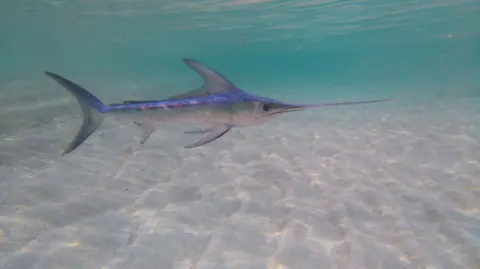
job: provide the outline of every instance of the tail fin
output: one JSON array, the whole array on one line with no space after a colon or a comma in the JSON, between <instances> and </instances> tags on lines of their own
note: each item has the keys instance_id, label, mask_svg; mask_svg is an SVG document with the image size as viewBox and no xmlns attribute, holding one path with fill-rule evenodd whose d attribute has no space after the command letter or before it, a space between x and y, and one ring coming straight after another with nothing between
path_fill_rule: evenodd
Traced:
<instances>
[{"instance_id":1,"label":"tail fin","mask_svg":"<svg viewBox=\"0 0 480 269\"><path fill-rule=\"evenodd\" d=\"M103 122L103 117L98 114L106 112L108 106L103 103L97 98L85 89L78 85L54 73L49 72L45 72L45 74L54 80L66 89L71 94L75 97L81 108L82 117L83 119L82 124L76 135L61 155L65 155L73 151L85 141L98 127Z\"/></svg>"}]
</instances>

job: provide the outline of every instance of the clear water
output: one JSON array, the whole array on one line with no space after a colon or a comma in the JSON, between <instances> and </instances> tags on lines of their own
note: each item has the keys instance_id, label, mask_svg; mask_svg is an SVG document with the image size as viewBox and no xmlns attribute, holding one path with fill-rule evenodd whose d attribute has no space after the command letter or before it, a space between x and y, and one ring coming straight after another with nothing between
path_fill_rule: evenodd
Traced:
<instances>
[{"instance_id":1,"label":"clear water","mask_svg":"<svg viewBox=\"0 0 480 269\"><path fill-rule=\"evenodd\" d=\"M478 154L480 141L478 100L480 93L480 0L375 0L371 1L311 0L188 0L183 1L145 0L2 0L0 7L0 150L0 268L58 268L152 268L316 268L320 264L326 268L476 268L480 265L478 228L480 207ZM385 154L384 163L368 170L374 162L360 153L330 162L345 165L328 171L361 182L357 168L371 176L393 163L402 163L396 178L413 192L385 184L380 189L390 194L389 206L397 213L395 230L373 235L358 227L375 220L352 216L347 224L355 236L341 239L354 244L319 252L309 245L278 243L284 247L276 252L263 248L248 255L221 254L222 248L249 254L239 237L264 245L252 231L265 232L252 226L237 230L223 226L211 234L201 229L211 220L197 223L197 232L214 239L205 255L187 258L198 267L189 267L162 254L145 254L153 248L160 249L171 243L186 253L200 253L180 237L148 239L147 225L154 217L123 225L119 208L128 209L150 188L160 172L176 170L178 183L193 184L189 177L196 174L195 180L213 180L228 173L214 165L208 172L201 172L205 166L216 164L213 160L201 165L193 160L195 154L178 151L185 141L171 137L156 145L170 144L162 153L147 151L122 164L139 170L158 168L140 185L129 185L132 196L114 198L93 214L84 207L85 218L67 215L87 203L97 191L105 197L113 193L104 178L118 168L118 150L132 141L131 134L124 134L119 143L109 139L117 134L111 132L93 139L84 152L66 161L58 156L78 125L78 119L72 120L76 105L65 92L46 77L44 71L56 72L86 87L108 103L131 98L163 98L198 86L201 79L180 60L184 57L194 58L214 68L247 91L293 102L352 100L397 97L401 99L389 113L374 110L361 115L346 109L339 115L325 114L323 126L307 128L312 122L294 116L272 128L260 127L222 142L225 151L210 149L204 157L217 155L238 164L227 167L230 175L214 184L235 181L238 188L248 166L241 166L246 155L263 156L258 149L266 146L274 156L291 156L292 163L323 175L315 158L324 158L338 144L331 142L343 134L353 134L350 138L338 142L339 146L363 147L358 139L374 139L370 129L377 129L376 139L384 141L372 157ZM370 242L367 238L385 238L404 228L408 247L393 250L396 243L382 245ZM309 228L326 249L336 241L323 223ZM337 193L326 188L344 181L337 179L312 197L325 197L329 191L337 195L321 205L322 209L336 203L344 189ZM158 209L157 214L170 232L182 226L173 221L166 212ZM90 251L75 249L85 234L97 234L101 242L90 239ZM91 195L72 207L60 199L75 197L79 189ZM114 245L118 241L131 241L121 232L130 229L139 240L129 247ZM236 151L229 148L236 142L256 144L256 150ZM269 177L269 164L263 170L255 165L256 177ZM300 219L289 226L294 237L303 231L295 228L303 215L291 213ZM323 142L302 147L302 143L320 134ZM259 141L262 136L280 139L270 147ZM47 209L41 199L54 200L58 211ZM288 193L299 196L301 183L295 182ZM417 202L425 207L417 214L409 206ZM359 190L352 197L368 200L369 195ZM109 221L90 225L92 215ZM78 243L59 243L59 234ZM150 161L174 156L172 160L146 165ZM305 128L297 143L287 141ZM105 229L112 229L126 238L109 235ZM43 217L60 211L58 219ZM352 212L348 202L342 202L346 212ZM55 178L63 174L64 188ZM254 199L254 191L245 186L246 192ZM259 202L265 211L275 209ZM190 162L179 168L177 160ZM74 225L81 235L71 235ZM439 216L431 212L446 208ZM223 246L225 240L238 244ZM397 138L392 134L404 127ZM111 254L111 248L123 254ZM242 212L249 216L247 205ZM169 249L171 257L179 256ZM401 140L406 133L411 139ZM452 222L442 222L442 216ZM71 263L61 258L76 260Z\"/></svg>"},{"instance_id":2,"label":"clear water","mask_svg":"<svg viewBox=\"0 0 480 269\"><path fill-rule=\"evenodd\" d=\"M35 78L42 76L42 70L52 70L77 77L94 75L106 80L123 79L133 81L139 85L146 83L161 83L169 78L177 84L185 78L195 78L195 74L186 69L180 58L190 57L200 60L220 70L244 87L261 92L273 85L281 87L281 91L303 93L308 90L295 85L316 84L317 91L328 92L331 87L360 88L382 88L381 92L421 87L426 91L433 91L442 88L479 87L476 79L480 63L478 27L479 21L479 2L474 0L444 1L435 0L423 1L204 1L4 1L1 11L1 74L4 79Z\"/></svg>"}]
</instances>

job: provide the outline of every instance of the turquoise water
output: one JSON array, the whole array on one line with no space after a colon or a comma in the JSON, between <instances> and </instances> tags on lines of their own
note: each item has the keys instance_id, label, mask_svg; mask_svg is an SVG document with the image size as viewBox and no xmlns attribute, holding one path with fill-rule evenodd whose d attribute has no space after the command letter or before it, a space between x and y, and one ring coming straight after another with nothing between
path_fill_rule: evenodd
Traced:
<instances>
[{"instance_id":1,"label":"turquoise water","mask_svg":"<svg viewBox=\"0 0 480 269\"><path fill-rule=\"evenodd\" d=\"M121 269L176 268L240 268L297 269L302 268L479 269L480 171L480 76L480 0L353 0L297 0L187 0L1 0L0 5L0 269L79 268ZM140 147L136 125L106 120L102 128L70 156L59 156L80 126L78 104L42 72L53 71L81 84L107 103L131 99L159 99L198 87L202 79L182 62L182 57L194 58L222 73L243 90L291 102L305 103L398 97L394 103L296 112L269 124L233 130L207 147L185 150L182 146L195 140L180 129L160 128L146 144Z\"/></svg>"},{"instance_id":2,"label":"turquoise water","mask_svg":"<svg viewBox=\"0 0 480 269\"><path fill-rule=\"evenodd\" d=\"M281 1L98 1L33 1L4 1L1 10L1 52L0 73L3 79L41 79L43 70L50 70L78 78L82 76L107 80L130 80L139 85L169 83L183 87L197 84L196 75L185 68L180 58L189 57L202 61L226 74L239 85L260 93L279 87L281 92L310 95L312 88L304 89L304 85L315 85L315 91L326 92L333 87L354 89L359 92L364 88L377 89L382 92L415 90L432 91L442 88L479 87L477 76L480 66L480 39L478 31L480 6L478 1Z\"/></svg>"}]
</instances>

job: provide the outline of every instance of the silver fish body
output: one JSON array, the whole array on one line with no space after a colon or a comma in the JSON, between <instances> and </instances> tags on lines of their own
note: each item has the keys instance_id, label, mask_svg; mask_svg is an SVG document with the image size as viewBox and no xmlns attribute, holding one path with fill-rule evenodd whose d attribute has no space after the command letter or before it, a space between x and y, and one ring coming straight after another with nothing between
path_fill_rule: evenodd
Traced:
<instances>
[{"instance_id":1,"label":"silver fish body","mask_svg":"<svg viewBox=\"0 0 480 269\"><path fill-rule=\"evenodd\" d=\"M242 90L218 72L192 59L184 59L185 63L201 75L204 80L204 85L200 88L162 100L136 101L127 101L115 104L105 104L87 90L60 75L50 72L44 72L50 77L66 89L70 94L74 96L80 106L82 114L82 124L74 138L64 151L63 155L71 152L83 143L98 127L102 122L104 117L108 115L114 115L117 119L130 121L141 127L143 131L142 144L146 142L152 133L160 126L168 123L206 125L204 129L185 131L189 134L203 134L204 136L194 143L184 146L188 148L197 147L211 142L221 137L231 129L235 127L244 127L262 124L267 121L289 112L315 107L360 104L388 101L384 99L366 101L301 105L284 103L273 99L248 93Z\"/></svg>"}]
</instances>

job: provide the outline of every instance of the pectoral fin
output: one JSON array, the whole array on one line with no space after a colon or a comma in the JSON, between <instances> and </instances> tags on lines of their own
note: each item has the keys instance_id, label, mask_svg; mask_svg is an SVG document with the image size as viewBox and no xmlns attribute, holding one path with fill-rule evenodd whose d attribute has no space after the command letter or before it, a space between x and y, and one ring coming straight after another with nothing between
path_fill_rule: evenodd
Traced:
<instances>
[{"instance_id":1,"label":"pectoral fin","mask_svg":"<svg viewBox=\"0 0 480 269\"><path fill-rule=\"evenodd\" d=\"M216 126L212 128L212 130L201 139L191 144L185 146L185 148L192 148L201 146L211 142L219 138L229 131L232 127L230 126L225 126L221 125L223 126Z\"/></svg>"},{"instance_id":2,"label":"pectoral fin","mask_svg":"<svg viewBox=\"0 0 480 269\"><path fill-rule=\"evenodd\" d=\"M211 132L215 129L213 127L209 127L209 128L200 129L188 130L183 133L187 134L202 134L210 132Z\"/></svg>"},{"instance_id":3,"label":"pectoral fin","mask_svg":"<svg viewBox=\"0 0 480 269\"><path fill-rule=\"evenodd\" d=\"M142 136L140 144L142 145L143 144L148 140L151 135L155 130L155 127L152 125L147 124L134 121L135 124L140 127L141 131L141 136Z\"/></svg>"}]
</instances>

